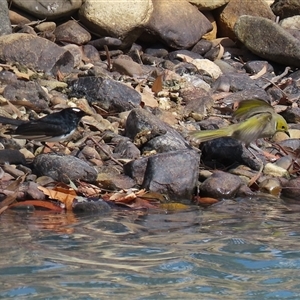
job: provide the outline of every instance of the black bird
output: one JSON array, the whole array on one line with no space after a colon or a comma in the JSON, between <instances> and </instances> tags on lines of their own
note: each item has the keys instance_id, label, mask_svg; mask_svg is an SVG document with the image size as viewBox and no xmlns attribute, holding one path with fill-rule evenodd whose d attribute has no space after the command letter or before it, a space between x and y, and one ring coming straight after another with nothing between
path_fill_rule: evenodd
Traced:
<instances>
[{"instance_id":1,"label":"black bird","mask_svg":"<svg viewBox=\"0 0 300 300\"><path fill-rule=\"evenodd\" d=\"M0 116L0 123L4 124L8 124L13 125L18 127L8 132L10 134L15 138L20 139L25 139L38 141L45 142L57 142L62 141L66 139L73 134L77 127L80 120L87 113L77 108L67 108L57 112L53 113L39 119L27 121L19 120Z\"/></svg>"}]
</instances>

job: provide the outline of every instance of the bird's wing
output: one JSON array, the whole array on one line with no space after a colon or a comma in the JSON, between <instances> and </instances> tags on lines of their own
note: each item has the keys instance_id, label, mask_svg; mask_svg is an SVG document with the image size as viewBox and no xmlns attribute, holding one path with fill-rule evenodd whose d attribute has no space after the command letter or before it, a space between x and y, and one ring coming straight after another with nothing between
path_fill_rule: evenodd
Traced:
<instances>
[{"instance_id":1,"label":"bird's wing","mask_svg":"<svg viewBox=\"0 0 300 300\"><path fill-rule=\"evenodd\" d=\"M6 124L18 126L26 123L26 121L10 118L2 116L0 116L0 123L2 124Z\"/></svg>"},{"instance_id":2,"label":"bird's wing","mask_svg":"<svg viewBox=\"0 0 300 300\"><path fill-rule=\"evenodd\" d=\"M266 112L271 112L269 113L275 112L273 108L270 104L263 100L257 99L252 99L250 100L244 100L239 103L239 106L237 110L233 113L233 117L237 120L241 121L252 117L252 116Z\"/></svg>"},{"instance_id":3,"label":"bird's wing","mask_svg":"<svg viewBox=\"0 0 300 300\"><path fill-rule=\"evenodd\" d=\"M267 137L267 136L264 132L265 128L269 125L272 119L272 114L269 112L265 112L263 113L257 114L244 121L239 124L237 124L237 129L232 135L232 137L242 141L248 146L251 142L263 137ZM268 130L268 136L271 136L271 134ZM275 126L274 131L273 135L275 132Z\"/></svg>"},{"instance_id":4,"label":"bird's wing","mask_svg":"<svg viewBox=\"0 0 300 300\"><path fill-rule=\"evenodd\" d=\"M17 127L17 128L14 132L15 135L24 136L24 138L31 136L59 136L64 134L67 132L64 132L62 126L40 122L31 121L31 122L22 125Z\"/></svg>"}]
</instances>

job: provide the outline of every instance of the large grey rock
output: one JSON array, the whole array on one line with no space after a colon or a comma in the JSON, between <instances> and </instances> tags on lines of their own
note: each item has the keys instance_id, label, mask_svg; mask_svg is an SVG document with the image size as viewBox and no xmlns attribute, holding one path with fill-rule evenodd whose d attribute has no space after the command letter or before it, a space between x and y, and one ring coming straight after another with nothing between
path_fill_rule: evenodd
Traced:
<instances>
[{"instance_id":1,"label":"large grey rock","mask_svg":"<svg viewBox=\"0 0 300 300\"><path fill-rule=\"evenodd\" d=\"M132 109L132 108L140 105L141 100L141 96L138 92L126 85L122 83L109 78L104 78L89 76L85 77L81 77L74 81L70 82L70 87L72 96L81 97L86 97L89 103L96 104L105 110L112 112L120 112Z\"/></svg>"},{"instance_id":2,"label":"large grey rock","mask_svg":"<svg viewBox=\"0 0 300 300\"><path fill-rule=\"evenodd\" d=\"M220 171L216 171L216 172L203 182L201 186L200 187L201 191L201 195L204 196L211 197L219 199L226 199L233 198L238 193L239 189L243 184L242 180L236 175L235 175Z\"/></svg>"},{"instance_id":3,"label":"large grey rock","mask_svg":"<svg viewBox=\"0 0 300 300\"><path fill-rule=\"evenodd\" d=\"M235 33L237 37L247 48L260 57L274 61L281 64L299 67L300 65L300 41L290 34L279 25L272 21L262 17L246 16L241 16L237 21L234 28Z\"/></svg>"},{"instance_id":4,"label":"large grey rock","mask_svg":"<svg viewBox=\"0 0 300 300\"><path fill-rule=\"evenodd\" d=\"M171 0L165 1L157 0L153 0L154 11L146 27L146 31L152 35L160 39L164 43L171 47L178 49L183 49L188 48L196 44L200 40L203 35L212 30L212 25L204 15L194 6L189 3L185 0Z\"/></svg>"},{"instance_id":5,"label":"large grey rock","mask_svg":"<svg viewBox=\"0 0 300 300\"><path fill-rule=\"evenodd\" d=\"M3 35L12 33L11 22L10 24L9 14L8 5L7 1L0 1L0 21L1 19L0 26L0 36Z\"/></svg>"},{"instance_id":6,"label":"large grey rock","mask_svg":"<svg viewBox=\"0 0 300 300\"><path fill-rule=\"evenodd\" d=\"M82 4L82 0L61 0L57 1L49 0L34 0L30 1L18 0L12 0L13 4L17 7L26 12L38 18L42 19L46 18L48 20L52 20L63 17L69 16L78 10Z\"/></svg>"},{"instance_id":7,"label":"large grey rock","mask_svg":"<svg viewBox=\"0 0 300 300\"><path fill-rule=\"evenodd\" d=\"M275 16L269 6L265 0L255 0L247 1L235 0L231 0L225 7L219 10L222 10L218 13L220 14L216 14L216 18L218 26L218 36L224 37L228 37L232 39L236 39L234 32L234 26L236 22L240 16L245 15L258 16L270 19L271 20L275 20Z\"/></svg>"},{"instance_id":8,"label":"large grey rock","mask_svg":"<svg viewBox=\"0 0 300 300\"><path fill-rule=\"evenodd\" d=\"M169 196L173 200L191 200L198 178L200 158L199 154L193 150L181 150L165 153L160 153L149 157L144 176L144 180L142 187L152 191L161 193Z\"/></svg>"},{"instance_id":9,"label":"large grey rock","mask_svg":"<svg viewBox=\"0 0 300 300\"><path fill-rule=\"evenodd\" d=\"M102 1L86 0L79 10L79 15L82 22L95 33L101 36L109 36L121 39L124 47L131 45L140 35L143 30L142 27L148 22L153 10L153 5L151 0L146 0L142 1L138 0L126 1Z\"/></svg>"},{"instance_id":10,"label":"large grey rock","mask_svg":"<svg viewBox=\"0 0 300 300\"><path fill-rule=\"evenodd\" d=\"M71 53L65 50L54 43L46 39L29 34L21 33L12 33L14 34L5 35L0 37L0 60L7 62L17 62L29 68L32 68L37 71L43 71L47 73L51 73L55 76L58 71L62 73L69 73L73 70L74 64L74 59Z\"/></svg>"},{"instance_id":11,"label":"large grey rock","mask_svg":"<svg viewBox=\"0 0 300 300\"><path fill-rule=\"evenodd\" d=\"M57 181L62 182L69 183L70 179L71 181L82 180L88 182L95 182L97 178L97 172L95 168L89 165L84 161L72 156L64 156L53 154L43 154L36 156L33 163L34 169L38 176L48 176L52 178Z\"/></svg>"},{"instance_id":12,"label":"large grey rock","mask_svg":"<svg viewBox=\"0 0 300 300\"><path fill-rule=\"evenodd\" d=\"M67 22L60 25L55 29L54 34L56 38L56 42L62 42L73 43L79 45L85 44L90 41L91 37L91 35L88 31L78 24L79 23L73 20L71 20Z\"/></svg>"}]
</instances>

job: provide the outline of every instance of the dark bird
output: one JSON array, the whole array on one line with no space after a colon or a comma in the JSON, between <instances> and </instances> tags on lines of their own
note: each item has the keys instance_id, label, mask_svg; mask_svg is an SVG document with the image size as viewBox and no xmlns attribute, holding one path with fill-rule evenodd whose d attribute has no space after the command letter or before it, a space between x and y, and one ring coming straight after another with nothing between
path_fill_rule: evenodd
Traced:
<instances>
[{"instance_id":1,"label":"dark bird","mask_svg":"<svg viewBox=\"0 0 300 300\"><path fill-rule=\"evenodd\" d=\"M77 127L81 119L87 113L77 108L67 108L57 112L53 113L39 119L27 121L19 120L0 116L0 123L12 125L17 126L16 128L9 131L8 133L12 135L14 138L21 139L25 139L38 141L45 142L57 142L62 141L66 139L73 134Z\"/></svg>"}]
</instances>

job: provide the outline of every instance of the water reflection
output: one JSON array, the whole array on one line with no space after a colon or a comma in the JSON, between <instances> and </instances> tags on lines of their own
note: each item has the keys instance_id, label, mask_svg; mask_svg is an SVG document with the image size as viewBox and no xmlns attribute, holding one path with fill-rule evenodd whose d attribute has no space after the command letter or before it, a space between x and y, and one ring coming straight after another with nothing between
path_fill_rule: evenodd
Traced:
<instances>
[{"instance_id":1,"label":"water reflection","mask_svg":"<svg viewBox=\"0 0 300 300\"><path fill-rule=\"evenodd\" d=\"M0 217L1 258L0 265L1 299L121 299L196 299L300 299L300 270L299 209L273 199L257 198L237 201L226 201L208 209L202 210L196 207L185 211L169 212L163 210L145 212L119 211L103 216L76 216L72 214L27 213L9 211Z\"/></svg>"}]
</instances>

